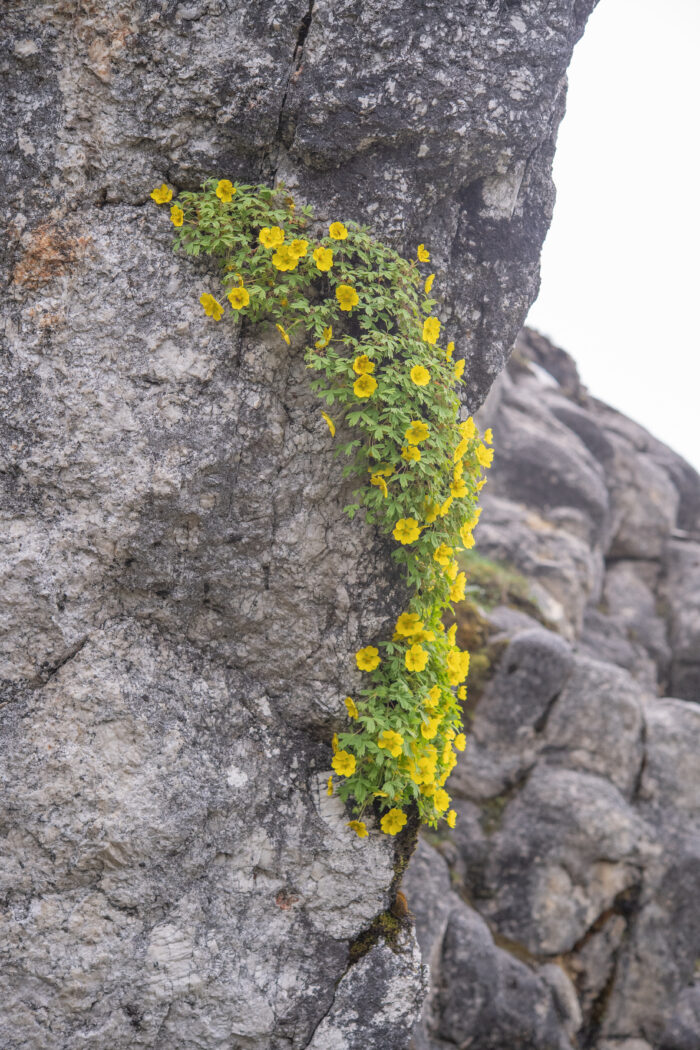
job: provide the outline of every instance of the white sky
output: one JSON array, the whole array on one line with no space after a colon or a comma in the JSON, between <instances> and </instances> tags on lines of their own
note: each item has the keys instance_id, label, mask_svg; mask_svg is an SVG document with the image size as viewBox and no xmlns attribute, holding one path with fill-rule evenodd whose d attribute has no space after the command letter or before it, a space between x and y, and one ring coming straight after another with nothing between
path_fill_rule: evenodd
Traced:
<instances>
[{"instance_id":1,"label":"white sky","mask_svg":"<svg viewBox=\"0 0 700 1050\"><path fill-rule=\"evenodd\" d=\"M567 112L561 127L554 167L557 199L552 226L543 250L541 291L527 321L572 354L591 393L634 418L700 469L700 143L700 0L601 0L574 54L570 70Z\"/></svg>"}]
</instances>

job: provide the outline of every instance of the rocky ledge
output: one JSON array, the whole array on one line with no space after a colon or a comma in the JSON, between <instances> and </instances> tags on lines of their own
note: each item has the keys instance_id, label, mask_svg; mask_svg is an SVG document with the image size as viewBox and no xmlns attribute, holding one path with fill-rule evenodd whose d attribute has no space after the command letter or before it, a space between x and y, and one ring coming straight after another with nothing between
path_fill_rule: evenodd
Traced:
<instances>
[{"instance_id":1,"label":"rocky ledge","mask_svg":"<svg viewBox=\"0 0 700 1050\"><path fill-rule=\"evenodd\" d=\"M459 823L453 833L424 837L403 882L424 958L431 966L431 994L411 1044L414 1050L504 1050L697 1050L700 1045L700 760L700 478L688 464L634 422L587 394L570 357L533 331L522 332L507 371L497 381L481 413L494 430L497 453L487 489L471 576L479 586L460 614L460 636L474 651L468 711L471 738L451 781Z\"/></svg>"}]
</instances>

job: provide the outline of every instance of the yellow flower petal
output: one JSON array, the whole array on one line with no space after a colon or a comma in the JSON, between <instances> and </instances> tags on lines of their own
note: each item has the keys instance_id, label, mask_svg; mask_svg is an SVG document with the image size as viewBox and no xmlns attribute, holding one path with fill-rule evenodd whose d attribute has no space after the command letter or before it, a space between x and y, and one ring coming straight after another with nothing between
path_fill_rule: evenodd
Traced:
<instances>
[{"instance_id":1,"label":"yellow flower petal","mask_svg":"<svg viewBox=\"0 0 700 1050\"><path fill-rule=\"evenodd\" d=\"M321 412L322 417L326 422L330 431L332 437L334 437L336 430L335 425L333 421L329 415L324 411Z\"/></svg>"}]
</instances>

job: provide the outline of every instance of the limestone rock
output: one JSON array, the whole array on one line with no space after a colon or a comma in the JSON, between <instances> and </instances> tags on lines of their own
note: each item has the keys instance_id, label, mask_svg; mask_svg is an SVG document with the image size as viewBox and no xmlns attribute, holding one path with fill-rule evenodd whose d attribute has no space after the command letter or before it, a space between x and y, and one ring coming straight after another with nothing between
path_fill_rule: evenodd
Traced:
<instances>
[{"instance_id":1,"label":"limestone rock","mask_svg":"<svg viewBox=\"0 0 700 1050\"><path fill-rule=\"evenodd\" d=\"M518 340L511 363L490 394L479 419L494 428L496 453L477 536L479 553L523 574L548 626L536 623L518 608L488 608L484 590L472 616L492 632L484 644L477 639L473 662L491 661L485 681L467 707L470 733L451 782L458 824L437 843L450 872L451 889L486 922L489 935L550 984L570 1042L595 1050L696 1050L698 1043L700 796L699 620L700 476L636 424L588 395L569 356L528 330ZM490 1005L500 1002L501 989L482 927L471 914L454 918L421 901L427 924L433 928L431 994L420 1030L438 1041L416 1042L420 1050L440 1050L470 1038L481 1047L474 1003L459 980L465 974L476 998L483 970L491 973ZM531 1037L516 1028L498 1045L521 1050ZM445 984L446 932L455 984ZM520 1015L519 981L514 982L509 1004ZM542 1019L544 1007L530 998L528 1011ZM431 890L435 897L448 894L446 879Z\"/></svg>"},{"instance_id":2,"label":"limestone rock","mask_svg":"<svg viewBox=\"0 0 700 1050\"><path fill-rule=\"evenodd\" d=\"M410 863L404 882L410 906L415 913L417 933L424 959L430 963L433 990L420 1023L414 1031L411 1046L416 1050L439 1050L446 1045L459 1045L470 1041L486 1050L496 1050L505 1045L530 1050L570 1050L571 1011L576 1011L575 996L563 971L553 965L537 970L496 945L484 920L452 891L444 862L435 850L422 842Z\"/></svg>"},{"instance_id":3,"label":"limestone rock","mask_svg":"<svg viewBox=\"0 0 700 1050\"><path fill-rule=\"evenodd\" d=\"M8 1050L134 1050L299 1050L313 1043L399 1045L415 1014L424 976L408 935L400 953L380 944L349 969L350 945L392 901L396 871L393 846L373 827L368 841L353 840L340 805L323 795L333 730L342 724L342 698L358 684L351 654L387 629L401 605L402 588L389 552L370 528L341 514L348 494L297 345L287 349L273 329L242 330L203 318L197 297L218 287L214 266L173 255L169 217L148 199L154 184L193 189L211 173L253 183L284 181L316 209L319 226L339 218L367 222L410 256L425 241L440 273L441 316L468 357L470 405L481 404L536 293L539 253L552 207L551 160L564 100L566 65L595 0L490 3L228 0L83 2L11 0L4 5L0 65L4 105L0 141L7 162L0 192L3 279L1 464L3 789L10 802L3 815L3 1005L0 1044Z\"/></svg>"}]
</instances>

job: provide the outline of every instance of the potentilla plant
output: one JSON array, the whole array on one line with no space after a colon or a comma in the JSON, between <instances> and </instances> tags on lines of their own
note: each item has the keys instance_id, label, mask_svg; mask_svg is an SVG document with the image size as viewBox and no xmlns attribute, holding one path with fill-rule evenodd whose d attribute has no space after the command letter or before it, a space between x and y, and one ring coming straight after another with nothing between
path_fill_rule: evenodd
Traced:
<instances>
[{"instance_id":1,"label":"potentilla plant","mask_svg":"<svg viewBox=\"0 0 700 1050\"><path fill-rule=\"evenodd\" d=\"M326 407L321 413L334 440L340 418L352 434L337 450L348 459L343 473L358 480L353 502L344 509L351 518L362 509L367 521L393 537L397 544L392 556L403 568L410 597L391 638L370 640L354 657L367 683L357 696L344 698L348 729L334 735L329 794L337 792L353 811L349 825L360 838L367 837L366 813L379 810L381 831L393 836L406 824L406 808L416 804L423 822L435 827L442 818L453 828L456 817L445 784L465 743L461 714L470 656L455 645L456 625L446 631L442 619L465 595L466 580L457 555L474 544L473 530L480 518L476 500L493 457L491 431L480 437L472 417L459 423L458 385L464 381L465 359L456 359L453 341L441 346L441 323L435 312L438 301L431 297L435 274L420 271L431 257L422 243L411 261L372 237L368 228L349 221L332 221L325 237L312 238L312 210L297 206L284 187L250 186L212 177L196 192L181 192L174 203L172 190L164 183L150 194L158 204L170 204L170 219L177 229L176 246L190 256L213 255L219 266L224 289L199 297L205 314L217 323L226 313L254 323L271 320L287 346L298 329L308 342L304 359L314 375L310 384Z\"/></svg>"}]
</instances>

